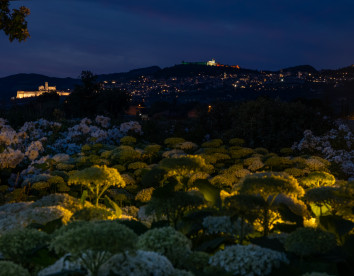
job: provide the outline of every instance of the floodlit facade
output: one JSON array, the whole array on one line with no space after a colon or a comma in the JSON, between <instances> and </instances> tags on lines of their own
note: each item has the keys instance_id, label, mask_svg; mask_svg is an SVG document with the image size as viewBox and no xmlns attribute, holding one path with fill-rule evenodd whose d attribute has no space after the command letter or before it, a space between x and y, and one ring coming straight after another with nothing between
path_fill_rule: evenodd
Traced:
<instances>
[{"instance_id":1,"label":"floodlit facade","mask_svg":"<svg viewBox=\"0 0 354 276\"><path fill-rule=\"evenodd\" d=\"M38 87L38 91L17 91L17 96L15 97L19 99L23 98L36 97L41 95L45 93L51 92L55 92L60 96L69 96L71 92L67 91L57 91L56 86L49 86L47 81L44 86L40 86Z\"/></svg>"}]
</instances>

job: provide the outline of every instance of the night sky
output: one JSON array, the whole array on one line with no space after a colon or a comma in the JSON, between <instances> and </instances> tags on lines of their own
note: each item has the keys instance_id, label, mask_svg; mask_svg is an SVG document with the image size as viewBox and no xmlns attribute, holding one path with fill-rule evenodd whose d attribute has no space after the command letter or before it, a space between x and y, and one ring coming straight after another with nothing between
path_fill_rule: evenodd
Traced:
<instances>
[{"instance_id":1,"label":"night sky","mask_svg":"<svg viewBox=\"0 0 354 276\"><path fill-rule=\"evenodd\" d=\"M0 35L0 77L18 73L38 73L51 76L68 77L77 77L82 70L90 70L97 74L119 72L155 65L162 67L172 66L183 61L205 61L214 58L219 62L254 69L276 69L308 63L318 69L343 67L354 63L354 0L177 0L33 0L15 2L12 6L25 5L31 9L31 14L28 19L28 25L31 36L25 43L10 42L1 30Z\"/></svg>"}]
</instances>

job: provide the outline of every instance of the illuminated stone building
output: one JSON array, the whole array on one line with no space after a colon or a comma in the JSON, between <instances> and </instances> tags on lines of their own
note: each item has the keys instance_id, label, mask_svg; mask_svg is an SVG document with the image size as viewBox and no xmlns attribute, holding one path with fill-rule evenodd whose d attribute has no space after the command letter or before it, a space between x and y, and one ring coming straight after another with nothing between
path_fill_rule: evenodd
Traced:
<instances>
[{"instance_id":1,"label":"illuminated stone building","mask_svg":"<svg viewBox=\"0 0 354 276\"><path fill-rule=\"evenodd\" d=\"M36 97L41 95L44 93L52 92L56 92L59 96L66 96L70 95L71 92L63 91L57 91L56 86L48 86L48 81L47 83L46 81L44 86L40 86L38 87L38 91L17 91L17 96L15 97L19 99L23 98Z\"/></svg>"}]
</instances>

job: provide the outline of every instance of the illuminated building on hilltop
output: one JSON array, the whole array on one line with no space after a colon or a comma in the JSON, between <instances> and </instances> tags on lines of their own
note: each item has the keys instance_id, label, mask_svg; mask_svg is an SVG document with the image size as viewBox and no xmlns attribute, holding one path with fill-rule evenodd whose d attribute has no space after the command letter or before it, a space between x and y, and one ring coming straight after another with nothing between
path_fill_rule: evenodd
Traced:
<instances>
[{"instance_id":1,"label":"illuminated building on hilltop","mask_svg":"<svg viewBox=\"0 0 354 276\"><path fill-rule=\"evenodd\" d=\"M71 92L63 91L57 91L56 86L48 86L48 81L47 83L46 81L44 86L40 86L38 87L38 91L17 91L17 95L16 98L20 99L24 98L35 97L39 96L45 93L54 92L55 92L60 96L69 96Z\"/></svg>"},{"instance_id":2,"label":"illuminated building on hilltop","mask_svg":"<svg viewBox=\"0 0 354 276\"><path fill-rule=\"evenodd\" d=\"M239 65L225 65L215 62L217 61L213 58L212 60L205 62L188 62L182 61L182 64L185 65L200 65L211 66L222 67L231 68L240 69Z\"/></svg>"}]
</instances>

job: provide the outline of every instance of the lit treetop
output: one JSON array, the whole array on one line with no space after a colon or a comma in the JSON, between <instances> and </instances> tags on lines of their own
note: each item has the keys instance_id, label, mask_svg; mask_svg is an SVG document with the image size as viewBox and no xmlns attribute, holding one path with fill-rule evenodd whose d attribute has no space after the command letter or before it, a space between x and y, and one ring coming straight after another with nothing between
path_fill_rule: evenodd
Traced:
<instances>
[{"instance_id":1,"label":"lit treetop","mask_svg":"<svg viewBox=\"0 0 354 276\"><path fill-rule=\"evenodd\" d=\"M121 187L121 188L125 187L125 183L121 176L117 170L113 168L109 168L105 165L101 166L96 165L89 168L84 169L80 171L76 172L70 176L68 183L70 185L74 184L79 184L87 187L89 191L93 197L95 201L96 206L98 205L99 199L109 187L114 186Z\"/></svg>"}]
</instances>

